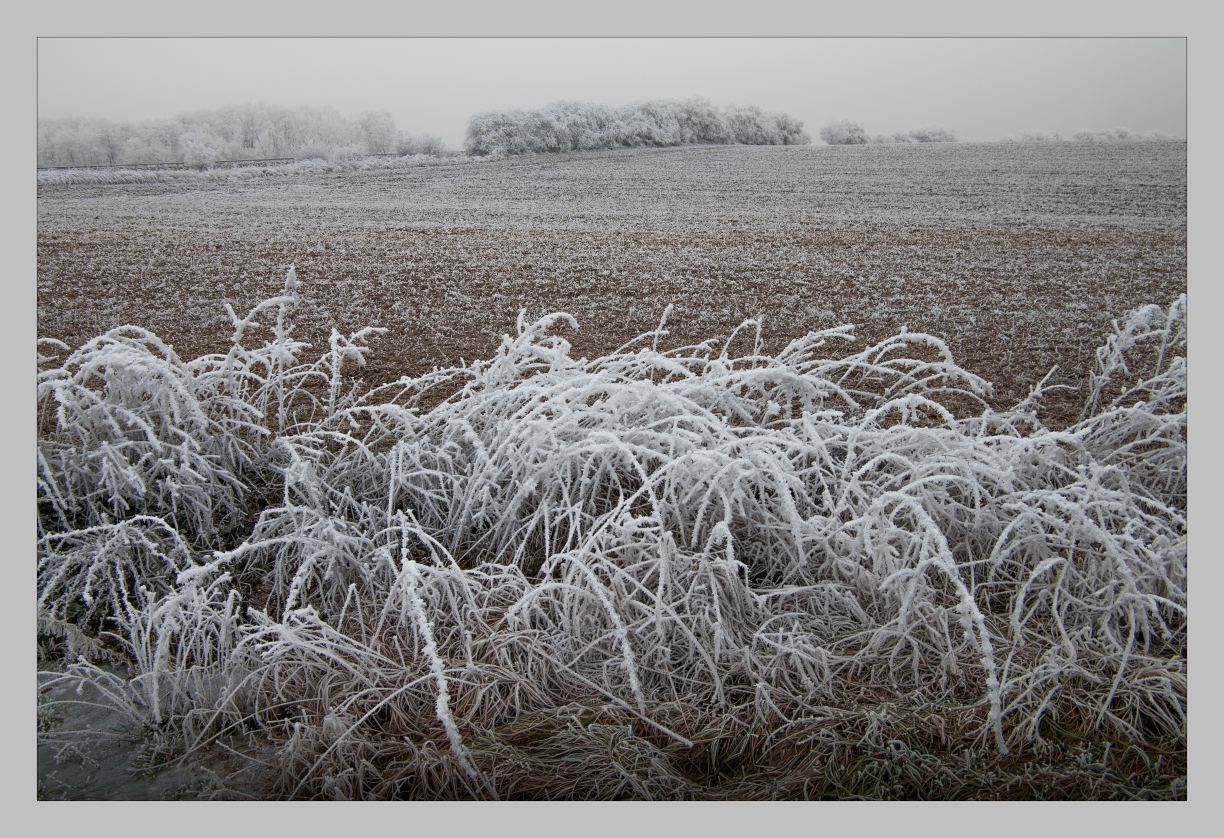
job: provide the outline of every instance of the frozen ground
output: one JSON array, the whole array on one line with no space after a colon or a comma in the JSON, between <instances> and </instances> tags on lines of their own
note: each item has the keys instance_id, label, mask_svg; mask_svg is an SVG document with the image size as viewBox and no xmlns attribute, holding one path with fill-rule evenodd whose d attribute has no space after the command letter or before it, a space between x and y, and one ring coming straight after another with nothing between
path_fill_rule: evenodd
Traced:
<instances>
[{"instance_id":1,"label":"frozen ground","mask_svg":"<svg viewBox=\"0 0 1224 838\"><path fill-rule=\"evenodd\" d=\"M40 689L39 740L37 751L37 795L40 800L144 800L247 797L268 782L269 765L274 764L275 754L271 748L245 755L215 744L180 762L184 754L181 740L160 736L107 701L92 684L69 679L52 681ZM104 670L120 676L123 667L109 666Z\"/></svg>"},{"instance_id":2,"label":"frozen ground","mask_svg":"<svg viewBox=\"0 0 1224 838\"><path fill-rule=\"evenodd\" d=\"M766 347L775 350L810 330L855 322L863 340L877 340L905 326L944 337L958 360L995 383L1001 407L1018 401L1056 362L1076 386L1110 320L1146 302L1167 303L1186 289L1186 145L1174 143L1017 145L981 144L845 147L706 147L527 157L460 165L372 168L300 166L254 174L165 175L167 181L40 186L38 203L39 333L75 345L113 326L130 323L151 328L188 355L225 348L229 331L222 300L240 311L278 290L287 265L295 263L309 300L299 316L301 335L322 347L330 327L388 326L366 376L379 381L492 353L523 306L531 316L562 309L576 316L575 352L595 358L655 324L668 303L675 306L669 324L677 343L728 331L746 317L764 314Z\"/></svg>"}]
</instances>

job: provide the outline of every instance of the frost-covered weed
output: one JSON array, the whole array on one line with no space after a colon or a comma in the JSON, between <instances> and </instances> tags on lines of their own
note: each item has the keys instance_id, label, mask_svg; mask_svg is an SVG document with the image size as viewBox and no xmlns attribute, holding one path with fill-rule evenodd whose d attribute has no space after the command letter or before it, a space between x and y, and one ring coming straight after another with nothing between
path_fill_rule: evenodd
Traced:
<instances>
[{"instance_id":1,"label":"frost-covered weed","mask_svg":"<svg viewBox=\"0 0 1224 838\"><path fill-rule=\"evenodd\" d=\"M310 138L292 149L293 158L297 161L349 162L359 160L367 156L367 152L364 146L354 143L341 146L336 146L314 138Z\"/></svg>"},{"instance_id":2,"label":"frost-covered weed","mask_svg":"<svg viewBox=\"0 0 1224 838\"><path fill-rule=\"evenodd\" d=\"M1050 747L1051 725L1148 747L1186 748L1186 298L1136 311L1101 348L1081 422L1053 430L1040 421L1041 388L1010 412L985 408L991 385L957 365L942 340L908 331L856 352L851 326L810 333L774 355L763 353L759 323L750 320L728 338L664 350L665 324L601 359L575 359L559 330L577 325L565 314L520 323L491 358L362 392L353 377L373 330L332 336L328 352L308 363L290 325L298 289L291 269L283 293L234 321L231 352L184 362L150 333L119 328L39 371L39 616L44 625L117 641L132 671L126 680L81 659L57 677L92 683L135 721L183 731L190 749L241 730L279 742L283 795L331 797L498 797L526 793L528 771L551 777L564 759L585 761L562 782L568 796L702 796L725 777L720 768L698 783L686 755L728 747L771 766L799 744L795 732L832 717L878 730L874 707L945 708L968 749L996 755Z\"/></svg>"}]
</instances>

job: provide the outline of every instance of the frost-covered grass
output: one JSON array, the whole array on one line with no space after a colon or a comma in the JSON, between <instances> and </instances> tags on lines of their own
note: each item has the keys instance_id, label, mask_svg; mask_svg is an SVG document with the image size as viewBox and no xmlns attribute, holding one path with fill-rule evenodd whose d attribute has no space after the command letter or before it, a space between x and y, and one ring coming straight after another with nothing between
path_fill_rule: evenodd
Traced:
<instances>
[{"instance_id":1,"label":"frost-covered grass","mask_svg":"<svg viewBox=\"0 0 1224 838\"><path fill-rule=\"evenodd\" d=\"M1099 348L1079 423L1054 431L1042 423L1043 387L1007 412L984 407L992 385L958 365L941 339L904 331L864 349L848 326L813 332L770 354L754 320L727 336L670 349L666 322L612 353L587 361L560 335L570 316L523 317L492 357L367 389L356 379L376 330L332 334L326 352L311 354L291 331L300 291L292 268L281 293L232 321L231 350L187 361L145 329L120 327L76 349L43 341L38 372L38 611L47 686L71 684L194 755L210 747L277 747L278 782L262 795L335 798L454 797L1185 796L1187 645L1185 298L1135 311Z\"/></svg>"},{"instance_id":2,"label":"frost-covered grass","mask_svg":"<svg viewBox=\"0 0 1224 838\"><path fill-rule=\"evenodd\" d=\"M400 157L372 157L348 147L337 149L322 148L293 162L269 165L246 165L235 167L202 165L197 168L138 168L121 166L92 168L42 169L37 172L37 183L41 186L145 184L242 184L256 178L274 177L280 179L357 172L392 171L421 167L476 162L480 160L455 152L440 151L428 137L423 141L414 139L412 149L427 147L428 151L413 150Z\"/></svg>"}]
</instances>

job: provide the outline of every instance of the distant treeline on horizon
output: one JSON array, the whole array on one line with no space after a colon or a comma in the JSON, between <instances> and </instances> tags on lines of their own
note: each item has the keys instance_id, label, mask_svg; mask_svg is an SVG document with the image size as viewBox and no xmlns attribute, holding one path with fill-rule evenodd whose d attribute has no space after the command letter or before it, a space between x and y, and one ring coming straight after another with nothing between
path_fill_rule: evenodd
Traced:
<instances>
[{"instance_id":1,"label":"distant treeline on horizon","mask_svg":"<svg viewBox=\"0 0 1224 838\"><path fill-rule=\"evenodd\" d=\"M286 107L251 103L191 112L167 119L122 123L100 118L57 118L38 121L37 162L38 167L109 166L161 164L207 165L221 161L277 159L344 161L374 155L481 156L696 144L807 145L813 142L800 120L782 112L768 112L754 105L719 107L697 96L686 100L650 100L616 108L598 104L561 101L536 110L498 110L481 112L469 118L463 150L448 148L437 135L400 132L389 112L372 110L345 117L334 107ZM867 133L862 123L840 119L819 130L820 139L831 145L956 142L955 130L934 125L889 135ZM1039 142L1082 141L1105 142L1173 140L1168 133L1117 128L1104 131L1080 131L1068 139L1055 132L1028 130L1004 136L1000 142Z\"/></svg>"},{"instance_id":2,"label":"distant treeline on horizon","mask_svg":"<svg viewBox=\"0 0 1224 838\"><path fill-rule=\"evenodd\" d=\"M367 111L346 117L333 107L282 107L258 103L195 111L168 119L121 123L101 118L57 118L38 121L38 167L95 166L163 163L204 165L224 160L303 159L345 160L371 155L490 155L693 144L796 145L812 143L801 121L781 112L767 112L754 105L719 108L702 99L695 98L682 101L654 100L617 108L588 103L558 102L538 110L485 111L470 118L463 151L448 148L439 137L430 134L416 135L397 130L389 111Z\"/></svg>"},{"instance_id":3,"label":"distant treeline on horizon","mask_svg":"<svg viewBox=\"0 0 1224 838\"><path fill-rule=\"evenodd\" d=\"M1068 138L1060 133L1036 129L1022 130L1005 136L999 141L1005 143L1034 143L1075 141L1080 142L1135 142L1172 141L1178 138L1159 130L1143 131L1135 131L1122 127L1117 127L1112 129L1096 130L1083 129Z\"/></svg>"},{"instance_id":4,"label":"distant treeline on horizon","mask_svg":"<svg viewBox=\"0 0 1224 838\"><path fill-rule=\"evenodd\" d=\"M861 122L844 119L826 124L819 132L820 138L829 145L887 144L908 143L957 142L956 130L937 126L928 126L904 132L895 132L891 134L869 134ZM1005 143L1094 142L1100 143L1119 142L1171 141L1178 139L1162 131L1134 131L1120 126L1112 129L1098 130L1083 129L1070 136L1065 136L1059 133L1036 129L1023 130L1003 136L998 142Z\"/></svg>"},{"instance_id":5,"label":"distant treeline on horizon","mask_svg":"<svg viewBox=\"0 0 1224 838\"><path fill-rule=\"evenodd\" d=\"M389 111L365 111L346 118L335 107L285 107L251 103L193 112L167 119L117 123L106 119L63 118L38 120L38 167L150 164L208 164L219 161L279 158L341 160L384 154L440 156L451 152L439 138L430 134L416 135L397 130Z\"/></svg>"}]
</instances>

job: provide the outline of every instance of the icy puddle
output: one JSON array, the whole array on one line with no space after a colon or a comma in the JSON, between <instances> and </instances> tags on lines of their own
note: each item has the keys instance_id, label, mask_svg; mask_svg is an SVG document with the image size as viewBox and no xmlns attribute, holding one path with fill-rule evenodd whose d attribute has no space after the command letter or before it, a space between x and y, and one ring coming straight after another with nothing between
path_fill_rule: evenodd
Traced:
<instances>
[{"instance_id":1,"label":"icy puddle","mask_svg":"<svg viewBox=\"0 0 1224 838\"><path fill-rule=\"evenodd\" d=\"M250 799L271 784L274 750L269 746L255 759L215 746L180 761L182 743L163 737L106 702L98 689L86 683L78 696L75 684L57 683L40 690L38 711L37 794L39 800L119 800Z\"/></svg>"}]
</instances>

